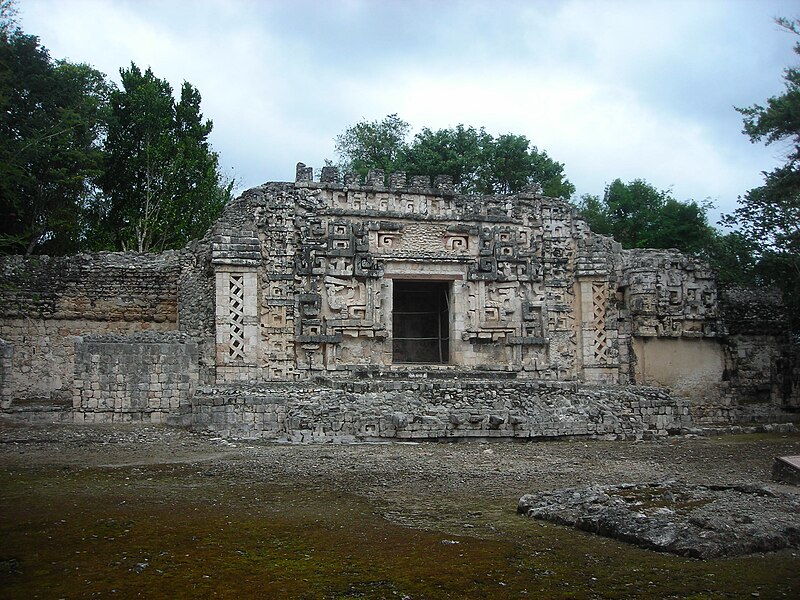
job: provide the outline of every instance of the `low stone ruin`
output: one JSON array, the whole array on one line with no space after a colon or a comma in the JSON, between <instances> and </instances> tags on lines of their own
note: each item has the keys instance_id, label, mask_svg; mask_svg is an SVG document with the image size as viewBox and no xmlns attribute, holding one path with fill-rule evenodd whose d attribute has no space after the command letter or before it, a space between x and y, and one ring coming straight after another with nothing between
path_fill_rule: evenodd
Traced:
<instances>
[{"instance_id":1,"label":"low stone ruin","mask_svg":"<svg viewBox=\"0 0 800 600\"><path fill-rule=\"evenodd\" d=\"M378 437L459 437L660 436L697 427L800 420L800 365L789 341L783 304L775 292L722 286L706 263L673 250L623 249L613 239L593 233L569 201L543 196L536 186L509 196L467 196L456 194L448 177L416 177L372 171L364 181L326 168L317 182L311 168L299 163L295 182L272 182L247 191L229 205L203 239L165 254L101 253L64 257L0 257L0 410L14 414L82 422L135 421L176 424L220 434L282 440L337 441Z\"/></svg>"},{"instance_id":2,"label":"low stone ruin","mask_svg":"<svg viewBox=\"0 0 800 600\"><path fill-rule=\"evenodd\" d=\"M707 559L781 550L787 548L800 548L800 494L773 490L759 485L693 485L676 481L658 483L595 486L572 488L526 495L519 500L518 513L628 542L647 549L696 558Z\"/></svg>"}]
</instances>

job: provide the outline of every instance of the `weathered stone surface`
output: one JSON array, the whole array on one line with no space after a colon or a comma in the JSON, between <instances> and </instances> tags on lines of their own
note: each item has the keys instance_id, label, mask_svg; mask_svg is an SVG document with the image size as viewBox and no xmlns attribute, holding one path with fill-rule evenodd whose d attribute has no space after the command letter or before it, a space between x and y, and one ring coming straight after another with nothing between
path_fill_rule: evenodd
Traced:
<instances>
[{"instance_id":1,"label":"weathered stone surface","mask_svg":"<svg viewBox=\"0 0 800 600\"><path fill-rule=\"evenodd\" d=\"M128 336L110 335L87 337L76 342L76 353L72 399L75 420L84 422L131 421L167 422L178 414L180 405L188 402L198 386L198 366L197 345L187 334L179 332L144 332Z\"/></svg>"},{"instance_id":2,"label":"weathered stone surface","mask_svg":"<svg viewBox=\"0 0 800 600\"><path fill-rule=\"evenodd\" d=\"M95 334L127 334L145 331L163 331L177 329L178 277L186 255L175 252L152 255L130 252L86 254L69 257L27 257L10 256L0 258L0 337L5 340L6 369L0 390L4 408L12 408L13 404L37 402L46 405L71 400L76 344L83 336Z\"/></svg>"},{"instance_id":3,"label":"weathered stone surface","mask_svg":"<svg viewBox=\"0 0 800 600\"><path fill-rule=\"evenodd\" d=\"M554 382L495 381L460 379L447 381L394 382L380 380L322 385L286 384L231 385L202 388L182 410L182 423L198 431L216 431L230 437L257 438L309 442L334 442L386 438L412 439L483 438L507 438L528 439L582 436L607 439L653 439L684 431L691 426L688 403L659 388L579 385Z\"/></svg>"},{"instance_id":4,"label":"weathered stone surface","mask_svg":"<svg viewBox=\"0 0 800 600\"><path fill-rule=\"evenodd\" d=\"M546 520L629 542L652 550L705 559L800 547L800 494L775 491L761 485L695 485L674 481L656 483L583 487L525 495L519 501L518 512L529 517Z\"/></svg>"},{"instance_id":5,"label":"weathered stone surface","mask_svg":"<svg viewBox=\"0 0 800 600\"><path fill-rule=\"evenodd\" d=\"M7 256L0 259L0 274L2 301L0 305L0 319L38 319L143 322L175 322L177 318L177 276L180 269L180 253L168 252L156 255L131 252L123 253L102 252L65 257L39 256L35 257Z\"/></svg>"},{"instance_id":6,"label":"weathered stone surface","mask_svg":"<svg viewBox=\"0 0 800 600\"><path fill-rule=\"evenodd\" d=\"M230 203L204 238L179 252L151 255L108 253L59 258L0 257L0 400L5 411L32 401L54 406L71 401L79 419L177 418L196 427L239 435L327 440L364 437L531 436L556 437L569 435L655 437L690 427L798 421L800 413L787 411L800 405L800 360L790 352L780 301L770 292L721 288L706 264L673 250L622 250L614 240L593 233L568 201L543 196L536 186L514 195L474 197L455 194L450 179L371 172L365 181L324 169L321 181L314 181L312 168L299 163L294 183L265 183ZM189 391L164 380L174 364L157 354L172 353L191 380ZM96 365L117 365L113 380L94 381ZM177 331L185 337L148 341L135 333ZM191 396L199 385L212 391Z\"/></svg>"},{"instance_id":7,"label":"weathered stone surface","mask_svg":"<svg viewBox=\"0 0 800 600\"><path fill-rule=\"evenodd\" d=\"M800 456L785 456L781 457L776 457L773 465L772 476L773 480L791 484L800 485Z\"/></svg>"}]
</instances>

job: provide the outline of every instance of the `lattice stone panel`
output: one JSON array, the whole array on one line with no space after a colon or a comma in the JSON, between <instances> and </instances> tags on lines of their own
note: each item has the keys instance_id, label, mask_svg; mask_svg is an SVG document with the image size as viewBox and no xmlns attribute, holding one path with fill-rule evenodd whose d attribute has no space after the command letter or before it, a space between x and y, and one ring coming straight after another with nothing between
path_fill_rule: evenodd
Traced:
<instances>
[{"instance_id":1,"label":"lattice stone panel","mask_svg":"<svg viewBox=\"0 0 800 600\"><path fill-rule=\"evenodd\" d=\"M215 313L216 333L216 363L218 367L226 367L248 369L244 371L217 371L218 378L226 379L230 377L250 377L252 368L256 367L259 355L258 284L256 272L242 271L223 272L219 271L216 274L216 309Z\"/></svg>"},{"instance_id":2,"label":"lattice stone panel","mask_svg":"<svg viewBox=\"0 0 800 600\"><path fill-rule=\"evenodd\" d=\"M613 299L613 287L605 280L592 280L587 278L580 280L576 287L580 318L580 350L582 377L587 381L610 383L617 381L619 368L617 344L618 332L615 328L616 319L615 306L609 302Z\"/></svg>"},{"instance_id":3,"label":"lattice stone panel","mask_svg":"<svg viewBox=\"0 0 800 600\"><path fill-rule=\"evenodd\" d=\"M608 364L609 360L608 353L608 342L605 324L605 317L608 289L606 283L602 282L592 282L591 287L592 311L592 320L594 327L593 357L596 364Z\"/></svg>"},{"instance_id":4,"label":"lattice stone panel","mask_svg":"<svg viewBox=\"0 0 800 600\"><path fill-rule=\"evenodd\" d=\"M229 324L230 330L229 334L228 351L229 355L232 360L241 359L245 359L245 339L244 316L244 275L231 275L229 281Z\"/></svg>"}]
</instances>

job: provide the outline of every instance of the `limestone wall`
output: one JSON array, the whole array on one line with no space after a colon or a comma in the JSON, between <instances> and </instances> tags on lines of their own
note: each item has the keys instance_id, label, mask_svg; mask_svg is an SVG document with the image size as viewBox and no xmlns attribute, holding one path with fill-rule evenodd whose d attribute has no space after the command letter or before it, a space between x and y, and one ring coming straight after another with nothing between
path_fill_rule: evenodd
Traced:
<instances>
[{"instance_id":1,"label":"limestone wall","mask_svg":"<svg viewBox=\"0 0 800 600\"><path fill-rule=\"evenodd\" d=\"M198 344L199 381L203 384L212 384L216 377L215 314L216 309L215 298L215 276L211 260L210 241L206 239L188 245L181 258L181 269L177 284L178 294L178 329L188 335Z\"/></svg>"},{"instance_id":2,"label":"limestone wall","mask_svg":"<svg viewBox=\"0 0 800 600\"><path fill-rule=\"evenodd\" d=\"M786 328L787 318L780 293L774 289L753 289L727 285L721 292L721 310L724 315L728 334L725 343L727 379L730 383L730 395L733 402L749 404L762 402L781 406L795 410L800 409L800 356L797 343L791 345Z\"/></svg>"},{"instance_id":3,"label":"limestone wall","mask_svg":"<svg viewBox=\"0 0 800 600\"><path fill-rule=\"evenodd\" d=\"M24 257L12 256L0 258L0 336L6 343L11 359L2 384L2 397L6 408L13 403L37 401L70 403L75 361L75 344L82 336L94 334L126 334L145 330L164 331L177 329L177 282L180 269L180 254L171 252L160 255L142 255L135 253L104 253L66 257Z\"/></svg>"},{"instance_id":4,"label":"limestone wall","mask_svg":"<svg viewBox=\"0 0 800 600\"><path fill-rule=\"evenodd\" d=\"M105 253L59 258L0 258L0 399L4 410L33 401L66 404L83 420L134 419L161 421L177 416L196 427L254 437L397 437L613 435L634 436L686 426L685 416L701 424L784 419L786 410L800 408L800 360L790 352L781 301L770 292L721 289L707 265L673 250L624 250L612 239L592 233L569 202L544 196L534 187L512 196L458 196L447 177L430 178L371 172L366 181L340 180L327 168L317 183L300 164L296 183L269 183L248 191L228 206L206 237L183 250L156 255ZM415 377L418 371L463 382L411 384L391 382ZM670 393L651 390L666 385L690 402L685 406Z\"/></svg>"},{"instance_id":5,"label":"limestone wall","mask_svg":"<svg viewBox=\"0 0 800 600\"><path fill-rule=\"evenodd\" d=\"M632 340L636 362L636 382L640 384L670 387L678 393L690 398L715 398L721 394L720 386L726 377L724 345L718 340L652 337L637 337Z\"/></svg>"},{"instance_id":6,"label":"limestone wall","mask_svg":"<svg viewBox=\"0 0 800 600\"><path fill-rule=\"evenodd\" d=\"M112 335L87 337L76 341L76 350L72 399L75 420L88 422L131 421L166 422L177 414L180 406L189 402L197 387L199 371L197 344L185 334L175 332L163 333L150 332L126 336Z\"/></svg>"},{"instance_id":7,"label":"limestone wall","mask_svg":"<svg viewBox=\"0 0 800 600\"><path fill-rule=\"evenodd\" d=\"M177 321L177 275L179 271L179 253L171 252L155 255L130 252L86 254L66 257L35 256L31 257L13 256L0 257L1 294L0 317L6 318L144 322L164 323Z\"/></svg>"},{"instance_id":8,"label":"limestone wall","mask_svg":"<svg viewBox=\"0 0 800 600\"><path fill-rule=\"evenodd\" d=\"M7 403L40 401L69 402L72 394L72 383L75 360L76 344L84 335L118 334L122 335L135 333L146 329L156 331L173 330L175 323L138 323L134 322L36 319L13 319L0 322L0 331L9 344L12 356L3 387L3 394Z\"/></svg>"}]
</instances>

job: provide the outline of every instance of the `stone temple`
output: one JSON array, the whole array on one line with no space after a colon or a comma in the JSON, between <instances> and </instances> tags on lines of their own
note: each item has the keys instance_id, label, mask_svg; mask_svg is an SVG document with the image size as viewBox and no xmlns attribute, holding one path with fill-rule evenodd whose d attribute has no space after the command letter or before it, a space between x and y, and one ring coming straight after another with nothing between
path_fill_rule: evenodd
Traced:
<instances>
[{"instance_id":1,"label":"stone temple","mask_svg":"<svg viewBox=\"0 0 800 600\"><path fill-rule=\"evenodd\" d=\"M101 253L62 257L0 258L0 398L3 414L85 422L136 421L172 424L229 436L295 441L485 437L540 438L566 436L633 438L658 436L703 426L800 421L799 363L789 339L783 305L774 291L723 287L706 264L674 250L624 250L612 239L593 233L567 201L542 196L537 188L509 196L462 196L453 192L452 180L370 172L365 181L323 167L319 182L301 162L294 183L271 183L249 190L229 205L205 238L181 250L159 254Z\"/></svg>"}]
</instances>

